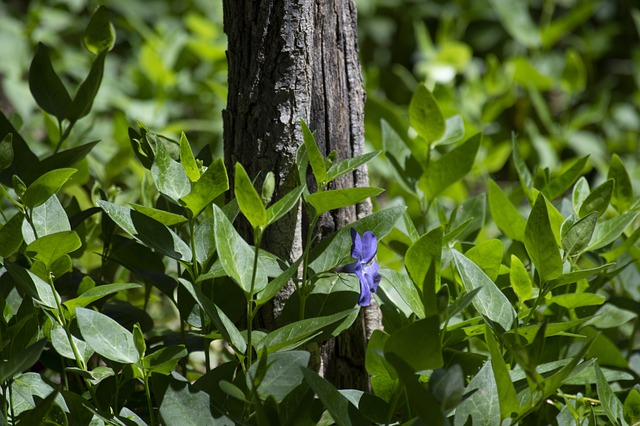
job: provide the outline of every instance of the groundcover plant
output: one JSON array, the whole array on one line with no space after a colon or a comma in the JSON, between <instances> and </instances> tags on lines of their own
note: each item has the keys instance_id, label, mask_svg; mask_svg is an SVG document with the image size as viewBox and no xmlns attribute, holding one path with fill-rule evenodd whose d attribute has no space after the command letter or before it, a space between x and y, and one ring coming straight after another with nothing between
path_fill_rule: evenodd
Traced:
<instances>
[{"instance_id":1,"label":"groundcover plant","mask_svg":"<svg viewBox=\"0 0 640 426\"><path fill-rule=\"evenodd\" d=\"M483 119L494 122L491 112L474 116L467 110L451 111L451 99L440 100L432 82L416 84L406 110L374 100L378 150L341 161L321 155L311 130L301 121L305 141L296 154L300 185L278 199L273 199L273 175L268 172L260 189L240 164L234 164L232 188L224 161L207 151L195 154L184 132L175 140L140 122L122 127L129 157L135 157L135 186L106 186L113 177L105 167L98 177L89 166L100 159L100 141L84 142L79 127L90 118L114 43L115 31L107 9L100 6L88 21L82 42L90 65L71 92L53 66L54 47L39 43L28 73L29 90L45 118L46 144L32 144L33 133L23 134L17 114L0 114L0 187L2 194L0 240L0 301L2 305L0 368L3 424L126 425L485 424L639 424L640 398L638 349L640 198L637 194L637 158L611 153L595 162L589 155L569 157L556 168L531 167L530 150L524 155L517 133L506 144L476 130ZM381 307L384 329L375 330L367 343L365 366L370 378L371 390L338 389L314 369L318 344L347 330L373 298ZM265 231L293 209L302 208L312 229L323 213L379 196L376 210L318 243L307 237L302 255L291 263L260 248ZM280 327L269 331L257 325L258 314L291 281L296 286ZM511 12L525 21L504 24L521 43L544 46L561 28L534 41L521 9L493 0L503 22ZM377 187L332 189L332 181L368 163L387 192ZM528 92L542 109L541 75L523 56L515 65L521 82L532 76ZM568 76L580 74L580 59L568 54ZM253 239L245 240L233 226L241 219L249 226ZM513 171L514 180L492 173L497 163ZM505 90L494 97L508 103L517 95ZM488 73L506 73L509 67L495 63ZM314 188L307 187L307 172L313 176Z\"/></svg>"}]
</instances>

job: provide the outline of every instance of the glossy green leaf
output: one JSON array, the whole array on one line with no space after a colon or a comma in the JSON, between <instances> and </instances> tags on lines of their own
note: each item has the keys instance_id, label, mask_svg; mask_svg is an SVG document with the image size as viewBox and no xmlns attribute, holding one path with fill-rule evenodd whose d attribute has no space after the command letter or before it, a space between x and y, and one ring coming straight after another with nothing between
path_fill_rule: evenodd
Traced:
<instances>
[{"instance_id":1,"label":"glossy green leaf","mask_svg":"<svg viewBox=\"0 0 640 426\"><path fill-rule=\"evenodd\" d=\"M520 214L514 205L502 190L493 180L488 179L488 200L492 218L500 230L508 237L518 241L524 241L524 232L526 225L526 220Z\"/></svg>"},{"instance_id":2,"label":"glossy green leaf","mask_svg":"<svg viewBox=\"0 0 640 426\"><path fill-rule=\"evenodd\" d=\"M579 216L583 217L592 212L597 212L599 217L602 217L606 211L612 198L614 186L614 179L609 179L602 184L595 188L583 202L580 207Z\"/></svg>"},{"instance_id":3,"label":"glossy green leaf","mask_svg":"<svg viewBox=\"0 0 640 426\"><path fill-rule=\"evenodd\" d=\"M517 41L527 47L532 48L539 47L542 41L540 34L530 15L526 2L515 2L508 0L489 0L493 10L497 15L500 21L508 33Z\"/></svg>"},{"instance_id":4,"label":"glossy green leaf","mask_svg":"<svg viewBox=\"0 0 640 426\"><path fill-rule=\"evenodd\" d=\"M613 263L608 263L594 268L590 268L582 270L578 270L562 274L561 276L555 279L550 282L550 289L552 289L565 285L577 282L580 280L585 279L614 265Z\"/></svg>"},{"instance_id":5,"label":"glossy green leaf","mask_svg":"<svg viewBox=\"0 0 640 426\"><path fill-rule=\"evenodd\" d=\"M46 201L62 187L77 170L70 168L63 168L50 171L41 176L30 185L28 187L24 195L23 200L26 207L32 209L42 204Z\"/></svg>"},{"instance_id":6,"label":"glossy green leaf","mask_svg":"<svg viewBox=\"0 0 640 426\"><path fill-rule=\"evenodd\" d=\"M568 169L558 176L552 178L548 185L546 185L542 192L549 200L554 200L566 192L576 181L583 173L588 161L589 155L582 157L573 163Z\"/></svg>"},{"instance_id":7,"label":"glossy green leaf","mask_svg":"<svg viewBox=\"0 0 640 426\"><path fill-rule=\"evenodd\" d=\"M559 277L562 273L562 261L549 218L545 197L541 194L539 194L528 218L525 230L525 247L533 263L536 267L543 281L547 281Z\"/></svg>"},{"instance_id":8,"label":"glossy green leaf","mask_svg":"<svg viewBox=\"0 0 640 426\"><path fill-rule=\"evenodd\" d=\"M630 206L633 201L633 189L629 175L622 161L618 155L614 153L611 158L609 166L609 170L607 175L607 179L613 179L615 183L611 201L612 205L621 213L626 211Z\"/></svg>"},{"instance_id":9,"label":"glossy green leaf","mask_svg":"<svg viewBox=\"0 0 640 426\"><path fill-rule=\"evenodd\" d=\"M125 364L138 362L139 358L138 352L135 346L132 333L111 318L94 310L82 308L76 308L76 315L78 326L85 342L97 353L109 360Z\"/></svg>"},{"instance_id":10,"label":"glossy green leaf","mask_svg":"<svg viewBox=\"0 0 640 426\"><path fill-rule=\"evenodd\" d=\"M489 426L499 426L501 414L500 405L500 399L496 382L491 364L491 360L488 360L471 380L465 389L465 394L470 395L456 409L454 420L454 425L466 425L470 417L472 422Z\"/></svg>"},{"instance_id":11,"label":"glossy green leaf","mask_svg":"<svg viewBox=\"0 0 640 426\"><path fill-rule=\"evenodd\" d=\"M632 388L627 395L624 402L623 408L623 412L624 418L628 424L637 424L640 420L640 393L637 388Z\"/></svg>"},{"instance_id":12,"label":"glossy green leaf","mask_svg":"<svg viewBox=\"0 0 640 426\"><path fill-rule=\"evenodd\" d=\"M584 176L579 178L574 186L572 194L572 203L575 213L577 214L581 206L584 201L590 193L589 183Z\"/></svg>"},{"instance_id":13,"label":"glossy green leaf","mask_svg":"<svg viewBox=\"0 0 640 426\"><path fill-rule=\"evenodd\" d=\"M180 138L180 161L189 179L193 182L197 182L200 177L200 170L193 154L191 147L187 138L183 131Z\"/></svg>"},{"instance_id":14,"label":"glossy green leaf","mask_svg":"<svg viewBox=\"0 0 640 426\"><path fill-rule=\"evenodd\" d=\"M100 6L93 15L85 31L83 39L84 44L87 50L95 55L112 49L115 42L115 30L109 19L109 10L104 6Z\"/></svg>"},{"instance_id":15,"label":"glossy green leaf","mask_svg":"<svg viewBox=\"0 0 640 426\"><path fill-rule=\"evenodd\" d=\"M17 212L4 224L0 228L0 256L4 258L8 257L15 253L19 248L23 241L21 229L24 218L24 216L21 212Z\"/></svg>"},{"instance_id":16,"label":"glossy green leaf","mask_svg":"<svg viewBox=\"0 0 640 426\"><path fill-rule=\"evenodd\" d=\"M367 199L378 195L385 190L378 188L365 187L363 188L347 188L313 193L306 197L306 201L314 207L316 215L332 210L354 205Z\"/></svg>"},{"instance_id":17,"label":"glossy green leaf","mask_svg":"<svg viewBox=\"0 0 640 426\"><path fill-rule=\"evenodd\" d=\"M382 276L388 281L391 286L398 294L416 316L421 319L426 317L425 310L420 293L417 286L413 282L406 274L387 269L382 269L381 272ZM387 294L386 287L384 288L385 294Z\"/></svg>"},{"instance_id":18,"label":"glossy green leaf","mask_svg":"<svg viewBox=\"0 0 640 426\"><path fill-rule=\"evenodd\" d=\"M532 298L533 293L532 290L532 283L530 275L519 258L512 254L511 257L510 280L511 285L518 298L521 303Z\"/></svg>"},{"instance_id":19,"label":"glossy green leaf","mask_svg":"<svg viewBox=\"0 0 640 426\"><path fill-rule=\"evenodd\" d=\"M75 231L64 231L62 232L50 234L37 239L26 247L26 253L34 258L43 262L49 270L53 263L61 257L76 250L82 246L82 242Z\"/></svg>"},{"instance_id":20,"label":"glossy green leaf","mask_svg":"<svg viewBox=\"0 0 640 426\"><path fill-rule=\"evenodd\" d=\"M257 343L257 348L259 352L266 351L269 353L294 349L316 336L320 334L322 329L332 326L357 311L354 309L350 309L332 315L302 320L281 327L269 333Z\"/></svg>"},{"instance_id":21,"label":"glossy green leaf","mask_svg":"<svg viewBox=\"0 0 640 426\"><path fill-rule=\"evenodd\" d=\"M384 350L385 356L392 353L399 357L409 366L415 371L420 371L442 367L443 363L440 334L440 323L438 315L433 315L423 319L419 320L392 332L385 345Z\"/></svg>"},{"instance_id":22,"label":"glossy green leaf","mask_svg":"<svg viewBox=\"0 0 640 426\"><path fill-rule=\"evenodd\" d=\"M0 171L7 169L12 164L14 156L13 143L12 144L13 137L13 133L8 133L0 142Z\"/></svg>"},{"instance_id":23,"label":"glossy green leaf","mask_svg":"<svg viewBox=\"0 0 640 426\"><path fill-rule=\"evenodd\" d=\"M463 138L465 133L464 122L460 115L455 115L450 117L445 120L445 131L441 137L436 141L434 142L433 146L446 145L451 144L457 142Z\"/></svg>"},{"instance_id":24,"label":"glossy green leaf","mask_svg":"<svg viewBox=\"0 0 640 426\"><path fill-rule=\"evenodd\" d=\"M574 256L579 254L589 245L598 220L598 212L592 212L574 223L566 232L562 237L562 246L566 256Z\"/></svg>"},{"instance_id":25,"label":"glossy green leaf","mask_svg":"<svg viewBox=\"0 0 640 426\"><path fill-rule=\"evenodd\" d=\"M507 365L505 361L491 329L488 325L485 325L485 337L487 345L489 349L491 360L491 365L496 383L500 406L500 414L501 420L511 418L513 415L518 413L518 403L515 389L511 379Z\"/></svg>"},{"instance_id":26,"label":"glossy green leaf","mask_svg":"<svg viewBox=\"0 0 640 426\"><path fill-rule=\"evenodd\" d=\"M143 214L131 209L101 200L97 204L108 214L111 219L130 235L149 247L154 249L163 254L175 259L188 262L192 260L192 255L190 247L173 231L161 223Z\"/></svg>"},{"instance_id":27,"label":"glossy green leaf","mask_svg":"<svg viewBox=\"0 0 640 426\"><path fill-rule=\"evenodd\" d=\"M455 264L467 293L481 286L483 288L475 297L472 302L478 312L492 321L501 325L504 330L510 330L516 315L514 310L509 301L496 285L482 270L482 269L458 251L452 250L453 257Z\"/></svg>"},{"instance_id":28,"label":"glossy green leaf","mask_svg":"<svg viewBox=\"0 0 640 426\"><path fill-rule=\"evenodd\" d=\"M34 57L29 70L29 87L31 92L39 107L48 113L56 117L60 122L64 119L71 105L71 99L59 76L55 71L52 65L49 54L49 50L43 43L39 43Z\"/></svg>"},{"instance_id":29,"label":"glossy green leaf","mask_svg":"<svg viewBox=\"0 0 640 426\"><path fill-rule=\"evenodd\" d=\"M352 172L367 163L374 158L379 155L381 151L374 151L358 156L342 160L331 165L331 166L327 171L326 182L330 182L344 175Z\"/></svg>"},{"instance_id":30,"label":"glossy green leaf","mask_svg":"<svg viewBox=\"0 0 640 426\"><path fill-rule=\"evenodd\" d=\"M623 405L617 397L606 379L598 363L594 363L594 367L596 375L596 381L598 396L605 413L611 424L616 425L623 424L620 422L624 422L624 414Z\"/></svg>"},{"instance_id":31,"label":"glossy green leaf","mask_svg":"<svg viewBox=\"0 0 640 426\"><path fill-rule=\"evenodd\" d=\"M65 211L57 197L53 194L46 202L34 208L31 213L33 228L24 220L22 231L26 243L29 244L36 239L34 232L40 237L58 232L71 231L69 220Z\"/></svg>"},{"instance_id":32,"label":"glossy green leaf","mask_svg":"<svg viewBox=\"0 0 640 426\"><path fill-rule=\"evenodd\" d=\"M113 295L118 292L142 287L140 284L132 283L115 283L113 284L105 284L94 287L84 292L77 297L72 299L66 300L64 304L73 316L77 307L84 307L98 300L108 296Z\"/></svg>"},{"instance_id":33,"label":"glossy green leaf","mask_svg":"<svg viewBox=\"0 0 640 426\"><path fill-rule=\"evenodd\" d=\"M305 381L316 394L324 406L331 415L332 419L340 426L347 426L366 425L370 424L354 406L334 387L329 382L322 378L316 373L306 368L301 368Z\"/></svg>"},{"instance_id":34,"label":"glossy green leaf","mask_svg":"<svg viewBox=\"0 0 640 426\"><path fill-rule=\"evenodd\" d=\"M69 167L79 162L87 156L99 141L94 141L59 152L58 152L51 156L44 159L26 175L25 179L31 182L45 173L57 169Z\"/></svg>"},{"instance_id":35,"label":"glossy green leaf","mask_svg":"<svg viewBox=\"0 0 640 426\"><path fill-rule=\"evenodd\" d=\"M300 198L306 188L306 185L301 185L286 194L279 200L269 207L266 212L267 216L267 226L275 222L297 206Z\"/></svg>"},{"instance_id":36,"label":"glossy green leaf","mask_svg":"<svg viewBox=\"0 0 640 426\"><path fill-rule=\"evenodd\" d=\"M151 169L151 173L155 184L159 192L176 202L190 193L191 189L191 184L183 167L176 161L172 159L168 151L163 143L156 143L156 154Z\"/></svg>"},{"instance_id":37,"label":"glossy green leaf","mask_svg":"<svg viewBox=\"0 0 640 426\"><path fill-rule=\"evenodd\" d=\"M178 380L171 377L168 385L160 403L159 410L163 425L170 426L191 426L214 425L222 424L227 425L234 424L231 420L225 417L220 418L218 414L214 415L209 394L201 390L197 390L193 385L186 381Z\"/></svg>"},{"instance_id":38,"label":"glossy green leaf","mask_svg":"<svg viewBox=\"0 0 640 426\"><path fill-rule=\"evenodd\" d=\"M589 293L574 293L570 294L562 294L551 297L548 301L549 304L554 303L568 309L574 309L587 306L597 306L603 304L606 299L602 296Z\"/></svg>"},{"instance_id":39,"label":"glossy green leaf","mask_svg":"<svg viewBox=\"0 0 640 426\"><path fill-rule=\"evenodd\" d=\"M103 51L96 57L86 78L80 85L67 112L66 118L73 122L87 115L90 111L102 81L106 56L106 51Z\"/></svg>"},{"instance_id":40,"label":"glossy green leaf","mask_svg":"<svg viewBox=\"0 0 640 426\"><path fill-rule=\"evenodd\" d=\"M243 167L240 163L236 163L235 167L234 186L234 193L241 211L254 229L265 229L267 222L267 214L264 205L260 196L255 189L252 182Z\"/></svg>"},{"instance_id":41,"label":"glossy green leaf","mask_svg":"<svg viewBox=\"0 0 640 426\"><path fill-rule=\"evenodd\" d=\"M504 249L502 241L495 239L491 239L480 242L465 253L465 256L474 263L481 268L490 279L495 282L498 276L501 266Z\"/></svg>"},{"instance_id":42,"label":"glossy green leaf","mask_svg":"<svg viewBox=\"0 0 640 426\"><path fill-rule=\"evenodd\" d=\"M522 187L525 193L528 197L533 187L533 177L524 160L521 155L518 143L514 135L512 139L512 158Z\"/></svg>"},{"instance_id":43,"label":"glossy green leaf","mask_svg":"<svg viewBox=\"0 0 640 426\"><path fill-rule=\"evenodd\" d=\"M0 382L3 383L21 373L29 369L38 361L43 350L47 343L47 339L42 339L22 351L15 356L9 359L0 361Z\"/></svg>"},{"instance_id":44,"label":"glossy green leaf","mask_svg":"<svg viewBox=\"0 0 640 426\"><path fill-rule=\"evenodd\" d=\"M207 169L201 176L199 180L194 185L190 193L181 200L190 211L195 218L220 195L229 189L229 184L227 172L222 158L217 158Z\"/></svg>"},{"instance_id":45,"label":"glossy green leaf","mask_svg":"<svg viewBox=\"0 0 640 426\"><path fill-rule=\"evenodd\" d=\"M576 328L583 324L587 319L578 319L580 320L566 321L558 323L547 323L544 330L544 337L548 337L560 335L568 331ZM538 324L537 325L533 325L515 328L505 334L505 338L510 338L515 334L525 339L527 345L533 343L540 332L542 325Z\"/></svg>"},{"instance_id":46,"label":"glossy green leaf","mask_svg":"<svg viewBox=\"0 0 640 426\"><path fill-rule=\"evenodd\" d=\"M435 261L440 262L442 247L443 232L442 227L437 227L422 236L410 246L405 255L404 264L412 280L419 289L423 290L425 278L431 263Z\"/></svg>"},{"instance_id":47,"label":"glossy green leaf","mask_svg":"<svg viewBox=\"0 0 640 426\"><path fill-rule=\"evenodd\" d=\"M418 185L428 198L432 199L441 193L451 185L462 179L472 169L482 138L482 134L476 134L463 143L436 160L431 160L426 170L419 180Z\"/></svg>"},{"instance_id":48,"label":"glossy green leaf","mask_svg":"<svg viewBox=\"0 0 640 426\"><path fill-rule=\"evenodd\" d=\"M326 164L313 135L304 120L300 120L302 129L304 145L305 146L308 160L311 167L319 189L321 189L327 182L327 175Z\"/></svg>"},{"instance_id":49,"label":"glossy green leaf","mask_svg":"<svg viewBox=\"0 0 640 426\"><path fill-rule=\"evenodd\" d=\"M596 226L589 245L585 250L588 251L593 251L605 247L620 237L627 227L631 225L638 216L640 212L636 211L627 213L599 222Z\"/></svg>"},{"instance_id":50,"label":"glossy green leaf","mask_svg":"<svg viewBox=\"0 0 640 426\"><path fill-rule=\"evenodd\" d=\"M46 282L37 275L26 269L10 262L5 262L5 267L13 279L20 288L31 297L37 301L42 305L52 310L58 310L58 303L60 303L60 297L56 290L54 291L50 283Z\"/></svg>"},{"instance_id":51,"label":"glossy green leaf","mask_svg":"<svg viewBox=\"0 0 640 426\"><path fill-rule=\"evenodd\" d=\"M264 288L267 284L267 277L261 262L258 262L258 268L254 285L252 286L254 251L237 232L231 223L218 206L214 205L214 229L217 252L225 272L237 283L247 296L252 296Z\"/></svg>"},{"instance_id":52,"label":"glossy green leaf","mask_svg":"<svg viewBox=\"0 0 640 426\"><path fill-rule=\"evenodd\" d=\"M297 261L291 264L287 269L272 280L256 295L255 303L259 306L267 302L277 295L277 294L289 281L298 271L299 266L302 261L302 256Z\"/></svg>"},{"instance_id":53,"label":"glossy green leaf","mask_svg":"<svg viewBox=\"0 0 640 426\"><path fill-rule=\"evenodd\" d=\"M64 328L56 323L54 323L51 329L50 336L51 342L56 352L67 359L76 360L75 354L69 342L69 339L67 333ZM82 340L72 335L72 339L77 350L80 355L85 362L92 356L94 352L88 344Z\"/></svg>"},{"instance_id":54,"label":"glossy green leaf","mask_svg":"<svg viewBox=\"0 0 640 426\"><path fill-rule=\"evenodd\" d=\"M144 368L150 372L159 374L168 375L172 373L180 360L188 355L186 348L182 345L174 345L170 346L165 346L158 350L142 358L141 363Z\"/></svg>"},{"instance_id":55,"label":"glossy green leaf","mask_svg":"<svg viewBox=\"0 0 640 426\"><path fill-rule=\"evenodd\" d=\"M133 203L130 203L130 206L135 210L161 223L166 226L172 226L180 224L186 222L188 219L184 216L166 211L153 208Z\"/></svg>"},{"instance_id":56,"label":"glossy green leaf","mask_svg":"<svg viewBox=\"0 0 640 426\"><path fill-rule=\"evenodd\" d=\"M268 366L266 372L257 380L260 363L255 362L247 372L246 381L247 387L257 393L258 397L263 401L270 397L274 399L277 404L281 404L289 394L297 388L302 383L303 377L302 369L308 366L310 357L310 353L306 351L289 351L285 352L279 352L268 355L267 362ZM254 380L258 381L257 382L254 389Z\"/></svg>"},{"instance_id":57,"label":"glossy green leaf","mask_svg":"<svg viewBox=\"0 0 640 426\"><path fill-rule=\"evenodd\" d=\"M417 88L414 92L409 107L409 119L411 126L415 129L419 136L423 138L427 143L431 143L441 138L444 133L446 128L444 118L440 109L433 95L424 84L419 84Z\"/></svg>"}]
</instances>

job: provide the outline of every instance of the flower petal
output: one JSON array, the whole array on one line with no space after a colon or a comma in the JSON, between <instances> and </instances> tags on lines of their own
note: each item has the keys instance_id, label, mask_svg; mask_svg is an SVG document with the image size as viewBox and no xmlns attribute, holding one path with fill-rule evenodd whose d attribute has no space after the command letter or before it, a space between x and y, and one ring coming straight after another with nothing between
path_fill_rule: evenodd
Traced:
<instances>
[{"instance_id":1,"label":"flower petal","mask_svg":"<svg viewBox=\"0 0 640 426\"><path fill-rule=\"evenodd\" d=\"M359 262L356 262L349 264L342 267L341 272L348 273L355 273L357 274L362 268L362 264Z\"/></svg>"},{"instance_id":2,"label":"flower petal","mask_svg":"<svg viewBox=\"0 0 640 426\"><path fill-rule=\"evenodd\" d=\"M370 304L371 297L371 293L365 279L360 279L360 297L358 302L359 306L369 306Z\"/></svg>"},{"instance_id":3,"label":"flower petal","mask_svg":"<svg viewBox=\"0 0 640 426\"><path fill-rule=\"evenodd\" d=\"M360 260L366 264L370 262L375 256L377 252L377 238L372 231L367 231L363 234L361 242L362 248Z\"/></svg>"},{"instance_id":4,"label":"flower petal","mask_svg":"<svg viewBox=\"0 0 640 426\"><path fill-rule=\"evenodd\" d=\"M368 286L371 292L376 292L378 285L381 280L380 268L379 263L375 262L368 266L364 268L364 276Z\"/></svg>"},{"instance_id":5,"label":"flower petal","mask_svg":"<svg viewBox=\"0 0 640 426\"><path fill-rule=\"evenodd\" d=\"M351 252L351 256L361 262L363 258L362 256L363 252L363 247L361 238L358 232L352 227L350 231L351 235L352 243Z\"/></svg>"}]
</instances>

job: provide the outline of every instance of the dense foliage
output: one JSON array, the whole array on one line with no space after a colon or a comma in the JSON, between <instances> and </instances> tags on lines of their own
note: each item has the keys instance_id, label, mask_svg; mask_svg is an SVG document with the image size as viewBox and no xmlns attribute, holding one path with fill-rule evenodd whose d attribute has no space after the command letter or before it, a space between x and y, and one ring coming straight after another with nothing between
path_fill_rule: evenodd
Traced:
<instances>
[{"instance_id":1,"label":"dense foliage","mask_svg":"<svg viewBox=\"0 0 640 426\"><path fill-rule=\"evenodd\" d=\"M638 156L640 60L640 12L621 2L533 1L529 4L507 0L430 2L360 1L362 55L368 88L367 133L372 152L339 162L320 154L311 130L301 121L305 141L297 156L299 187L277 200L270 177L257 189L241 164L234 165L234 188L229 188L228 171L220 157L221 122L215 116L225 101L225 62L220 7L204 2L160 2L156 8L131 0L98 8L83 1L33 2L22 12L11 2L0 6L2 98L0 120L0 262L2 424L273 424L588 424L637 424L640 420L639 268L640 209ZM384 330L375 330L366 348L366 366L373 392L336 388L312 370L316 344L348 329L372 296L382 309ZM321 213L360 202L374 196L375 212L320 242L307 245L301 258L289 263L260 248L264 231L301 202L313 225ZM282 327L273 331L253 327L256 314L291 279L298 288L285 307ZM329 190L331 181L366 164L377 187ZM232 225L241 214L251 226L253 239L246 242ZM306 185L306 171L312 172L318 190L310 192Z\"/></svg>"}]
</instances>

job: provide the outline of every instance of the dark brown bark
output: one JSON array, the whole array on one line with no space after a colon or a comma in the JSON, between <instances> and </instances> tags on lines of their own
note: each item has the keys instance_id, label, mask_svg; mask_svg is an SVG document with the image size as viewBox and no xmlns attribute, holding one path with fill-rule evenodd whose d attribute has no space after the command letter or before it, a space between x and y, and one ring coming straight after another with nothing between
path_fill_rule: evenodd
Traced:
<instances>
[{"instance_id":1,"label":"dark brown bark","mask_svg":"<svg viewBox=\"0 0 640 426\"><path fill-rule=\"evenodd\" d=\"M275 200L296 186L295 155L303 140L299 120L304 119L316 136L320 150L325 155L336 149L338 160L362 154L364 143L364 93L358 55L356 10L352 0L224 0L224 26L228 37L229 91L227 107L223 114L225 160L230 171L236 162L242 163L252 178L257 176L259 185L269 170L276 174ZM362 313L351 329L321 348L320 372L338 387L368 389L368 378L364 369L364 353L367 335L380 324L376 309L371 309L368 316ZM299 209L269 228L263 239L263 248L291 261L300 256L306 223ZM316 228L317 237L322 238L360 217L370 213L370 203L363 204L324 215ZM277 296L270 313L264 319L266 327L275 328L285 302L295 288L291 286ZM365 168L331 183L332 189L369 185Z\"/></svg>"}]
</instances>

